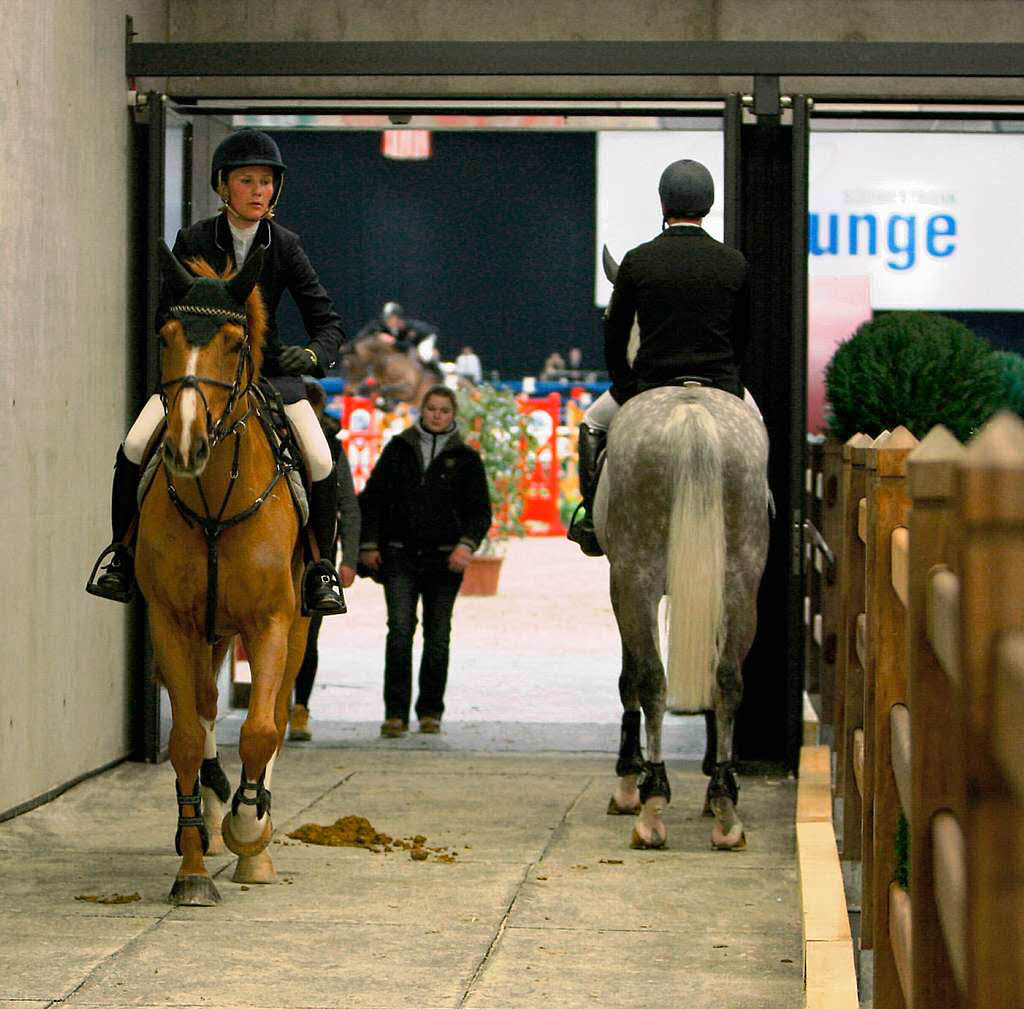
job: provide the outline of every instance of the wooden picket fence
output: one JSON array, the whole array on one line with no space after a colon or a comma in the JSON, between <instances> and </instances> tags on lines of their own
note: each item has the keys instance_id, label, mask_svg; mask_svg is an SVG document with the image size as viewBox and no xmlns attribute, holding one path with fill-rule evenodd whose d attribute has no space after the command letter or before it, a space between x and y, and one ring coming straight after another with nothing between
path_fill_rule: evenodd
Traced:
<instances>
[{"instance_id":1,"label":"wooden picket fence","mask_svg":"<svg viewBox=\"0 0 1024 1009\"><path fill-rule=\"evenodd\" d=\"M859 865L859 951L872 950L872 1002L875 1008L1003 1009L1024 1006L1024 423L1007 412L994 418L964 446L939 426L919 443L905 428L815 448L808 478L807 681L832 753L825 760L838 810L837 852L848 866ZM909 830L909 887L897 883L897 839L903 818ZM830 1005L826 984L808 975L808 1004Z\"/></svg>"}]
</instances>

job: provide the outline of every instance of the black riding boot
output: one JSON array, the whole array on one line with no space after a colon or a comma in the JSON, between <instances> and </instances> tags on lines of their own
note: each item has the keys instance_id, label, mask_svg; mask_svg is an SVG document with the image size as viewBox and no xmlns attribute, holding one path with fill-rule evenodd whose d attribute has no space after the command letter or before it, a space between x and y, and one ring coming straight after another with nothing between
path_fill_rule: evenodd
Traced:
<instances>
[{"instance_id":1,"label":"black riding boot","mask_svg":"<svg viewBox=\"0 0 1024 1009\"><path fill-rule=\"evenodd\" d=\"M583 552L588 556L602 556L603 552L597 540L593 522L593 511L597 480L597 462L607 440L607 432L590 428L586 423L580 425L578 443L578 465L579 481L582 500L573 516L568 534L569 539L579 544Z\"/></svg>"},{"instance_id":2,"label":"black riding boot","mask_svg":"<svg viewBox=\"0 0 1024 1009\"><path fill-rule=\"evenodd\" d=\"M101 554L95 564L86 587L88 593L125 603L131 600L134 588L134 555L131 547L123 541L137 512L137 493L141 470L140 466L128 460L121 445L118 450L115 462L112 492L112 542ZM100 576L96 577L100 565L109 554L111 558Z\"/></svg>"},{"instance_id":3,"label":"black riding boot","mask_svg":"<svg viewBox=\"0 0 1024 1009\"><path fill-rule=\"evenodd\" d=\"M337 480L336 473L333 468L328 477L312 483L310 493L310 521L322 559L309 565L304 573L303 590L303 612L309 614L333 615L342 614L347 611L339 579L332 559L334 554L337 510Z\"/></svg>"}]
</instances>

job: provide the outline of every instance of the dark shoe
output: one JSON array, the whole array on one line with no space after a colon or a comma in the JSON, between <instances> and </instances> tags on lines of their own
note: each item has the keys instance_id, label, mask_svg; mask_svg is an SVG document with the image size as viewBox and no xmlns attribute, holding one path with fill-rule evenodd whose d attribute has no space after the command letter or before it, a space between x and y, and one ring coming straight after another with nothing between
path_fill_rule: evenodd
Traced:
<instances>
[{"instance_id":1,"label":"dark shoe","mask_svg":"<svg viewBox=\"0 0 1024 1009\"><path fill-rule=\"evenodd\" d=\"M303 581L303 615L319 614L323 616L343 614L347 612L347 608L338 576L332 564L328 561L322 559L307 566Z\"/></svg>"},{"instance_id":2,"label":"dark shoe","mask_svg":"<svg viewBox=\"0 0 1024 1009\"><path fill-rule=\"evenodd\" d=\"M381 737L390 738L395 738L403 736L407 731L408 726L406 722L399 718L387 718L382 724L380 730Z\"/></svg>"},{"instance_id":3,"label":"dark shoe","mask_svg":"<svg viewBox=\"0 0 1024 1009\"><path fill-rule=\"evenodd\" d=\"M604 552L599 544L592 521L581 502L577 507L571 520L570 527L567 533L567 538L578 544L585 555L594 557L603 556Z\"/></svg>"},{"instance_id":4,"label":"dark shoe","mask_svg":"<svg viewBox=\"0 0 1024 1009\"><path fill-rule=\"evenodd\" d=\"M86 591L91 594L123 603L131 602L134 592L134 559L131 549L123 543L113 543L102 551L94 566L86 586ZM104 558L113 555L101 574L97 578L97 572Z\"/></svg>"},{"instance_id":5,"label":"dark shoe","mask_svg":"<svg viewBox=\"0 0 1024 1009\"><path fill-rule=\"evenodd\" d=\"M439 734L441 730L441 718L432 716L423 716L419 718L418 732L422 734Z\"/></svg>"}]
</instances>

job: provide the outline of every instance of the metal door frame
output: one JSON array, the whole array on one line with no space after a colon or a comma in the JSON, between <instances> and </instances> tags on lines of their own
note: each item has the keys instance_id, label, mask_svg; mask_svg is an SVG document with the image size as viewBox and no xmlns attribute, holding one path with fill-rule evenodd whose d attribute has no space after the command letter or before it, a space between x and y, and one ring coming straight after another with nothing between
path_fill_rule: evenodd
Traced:
<instances>
[{"instance_id":1,"label":"metal door frame","mask_svg":"<svg viewBox=\"0 0 1024 1009\"><path fill-rule=\"evenodd\" d=\"M673 103L631 94L631 77L752 77L751 96L721 95L725 150L725 239L738 246L744 210L739 196L742 163L741 124L745 105L756 117L779 118L783 77L1021 78L1024 61L1024 43L980 43L692 42L351 42L137 43L128 17L125 68L127 77L184 77L201 80L210 77L380 77L384 65L389 77L607 77L611 66L622 83L620 99L642 101L646 107L678 110ZM790 293L787 373L793 396L781 435L788 451L785 514L775 528L785 537L785 556L789 557L784 667L786 722L781 743L769 755L795 768L801 736L803 673L803 484L806 441L807 246L806 237L809 98L790 99L791 148L789 156L794 179L803 178L803 187L793 186L790 226L794 229L789 281ZM163 193L163 99L153 95L149 102L149 193ZM147 278L147 318L153 318L156 305L155 239L163 220L154 220L153 195L148 207ZM159 759L159 695L157 690L155 717L148 691L143 714L146 759ZM397 116L429 112L432 104L398 98L384 101L374 108ZM240 101L217 99L221 109L253 112ZM493 102L493 115L525 103L513 99ZM365 102L340 100L336 110L366 108ZM603 115L628 114L637 110L612 109L595 100ZM267 114L288 114L287 103L261 108ZM581 113L579 100L566 100L567 114ZM456 99L436 105L450 111L466 103ZM559 110L559 99L543 100L546 110ZM914 99L902 96L887 101L905 103ZM156 370L148 370L149 389ZM196 107L195 114L213 111ZM192 94L184 102L200 101Z\"/></svg>"}]
</instances>

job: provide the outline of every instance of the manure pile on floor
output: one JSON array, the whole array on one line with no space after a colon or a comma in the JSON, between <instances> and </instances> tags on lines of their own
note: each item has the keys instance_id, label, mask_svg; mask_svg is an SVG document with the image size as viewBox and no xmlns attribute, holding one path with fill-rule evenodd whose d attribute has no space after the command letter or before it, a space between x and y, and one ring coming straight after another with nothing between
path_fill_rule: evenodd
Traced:
<instances>
[{"instance_id":1,"label":"manure pile on floor","mask_svg":"<svg viewBox=\"0 0 1024 1009\"><path fill-rule=\"evenodd\" d=\"M287 834L289 838L311 844L339 847L359 847L375 853L388 854L396 850L407 850L414 861L426 861L432 853L437 861L453 864L458 854L447 846L427 846L427 838L420 834L410 837L396 839L375 829L366 818L353 815L339 817L332 825L308 823Z\"/></svg>"}]
</instances>

